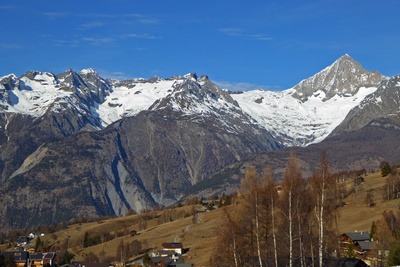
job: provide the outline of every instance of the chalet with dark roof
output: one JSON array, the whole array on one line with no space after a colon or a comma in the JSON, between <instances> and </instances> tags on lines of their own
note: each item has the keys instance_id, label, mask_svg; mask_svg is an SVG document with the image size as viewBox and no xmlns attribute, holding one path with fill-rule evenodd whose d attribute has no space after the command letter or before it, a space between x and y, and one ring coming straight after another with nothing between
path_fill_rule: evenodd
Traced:
<instances>
[{"instance_id":1,"label":"chalet with dark roof","mask_svg":"<svg viewBox=\"0 0 400 267\"><path fill-rule=\"evenodd\" d=\"M32 253L29 255L30 265L31 266L33 266L38 267L43 266L43 253Z\"/></svg>"},{"instance_id":2,"label":"chalet with dark roof","mask_svg":"<svg viewBox=\"0 0 400 267\"><path fill-rule=\"evenodd\" d=\"M55 257L55 253L53 252L49 252L47 253L42 253L44 254L43 257L43 265L44 265L48 264L52 266L53 264L54 259Z\"/></svg>"},{"instance_id":3,"label":"chalet with dark roof","mask_svg":"<svg viewBox=\"0 0 400 267\"><path fill-rule=\"evenodd\" d=\"M357 241L355 244L355 251L360 255L367 255L368 253L369 252L374 249L374 241L369 241L369 240L367 241Z\"/></svg>"},{"instance_id":4,"label":"chalet with dark roof","mask_svg":"<svg viewBox=\"0 0 400 267\"><path fill-rule=\"evenodd\" d=\"M2 254L6 260L10 255L14 258L14 259L16 263L17 267L20 267L29 266L29 253L26 251L13 252L9 252L5 251L7 252L2 252Z\"/></svg>"},{"instance_id":5,"label":"chalet with dark roof","mask_svg":"<svg viewBox=\"0 0 400 267\"><path fill-rule=\"evenodd\" d=\"M42 267L48 264L52 266L54 262L55 254L54 252L49 252L47 253L31 253L29 256L30 266L38 267Z\"/></svg>"},{"instance_id":6,"label":"chalet with dark roof","mask_svg":"<svg viewBox=\"0 0 400 267\"><path fill-rule=\"evenodd\" d=\"M368 231L360 232L355 231L355 232L346 233L342 234L341 238L343 242L348 243L352 242L355 243L361 241L368 241L370 240L370 236Z\"/></svg>"}]
</instances>

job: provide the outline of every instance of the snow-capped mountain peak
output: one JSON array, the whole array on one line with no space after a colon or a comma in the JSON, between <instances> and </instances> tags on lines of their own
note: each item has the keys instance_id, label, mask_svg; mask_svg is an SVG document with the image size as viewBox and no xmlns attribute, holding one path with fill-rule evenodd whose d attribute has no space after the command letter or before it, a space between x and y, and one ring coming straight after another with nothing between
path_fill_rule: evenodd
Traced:
<instances>
[{"instance_id":1,"label":"snow-capped mountain peak","mask_svg":"<svg viewBox=\"0 0 400 267\"><path fill-rule=\"evenodd\" d=\"M380 84L386 77L376 72L369 72L362 68L360 64L346 54L329 66L311 77L302 81L293 88L280 92L273 92L258 90L231 95L239 104L243 110L274 135L282 138L285 146L303 146L324 140L344 119L349 112L355 107L368 95L375 92Z\"/></svg>"},{"instance_id":2,"label":"snow-capped mountain peak","mask_svg":"<svg viewBox=\"0 0 400 267\"><path fill-rule=\"evenodd\" d=\"M92 68L88 68L86 69L82 69L79 73L79 75L84 75L93 74L97 76L99 76L99 74Z\"/></svg>"},{"instance_id":3,"label":"snow-capped mountain peak","mask_svg":"<svg viewBox=\"0 0 400 267\"><path fill-rule=\"evenodd\" d=\"M157 77L149 79L105 80L92 68L84 69L77 73L71 69L57 75L47 72L28 72L18 79L13 74L0 78L0 94L3 110L39 117L48 112L63 112L63 110L73 110L69 114L78 114L82 118L82 124L89 123L95 128L101 128L123 118L133 116L144 110L171 109L183 115L213 116L222 120L241 120L245 124L253 123L271 133L282 142L282 146L305 145L321 141L331 133L344 119L351 109L358 105L366 96L374 92L385 77L377 72L370 72L362 68L360 64L346 54L326 68L292 88L281 92L274 92L259 90L231 94L225 90L221 90L204 75L199 78L196 73L190 73L183 76L179 75L164 79Z\"/></svg>"},{"instance_id":4,"label":"snow-capped mountain peak","mask_svg":"<svg viewBox=\"0 0 400 267\"><path fill-rule=\"evenodd\" d=\"M293 96L304 102L311 96L316 93L324 92L327 100L337 95L342 96L352 96L356 94L360 88L364 87L366 88L379 86L380 82L386 77L375 71L367 71L357 62L352 59L347 53L329 66L311 77L300 82L300 83L293 87Z\"/></svg>"}]
</instances>

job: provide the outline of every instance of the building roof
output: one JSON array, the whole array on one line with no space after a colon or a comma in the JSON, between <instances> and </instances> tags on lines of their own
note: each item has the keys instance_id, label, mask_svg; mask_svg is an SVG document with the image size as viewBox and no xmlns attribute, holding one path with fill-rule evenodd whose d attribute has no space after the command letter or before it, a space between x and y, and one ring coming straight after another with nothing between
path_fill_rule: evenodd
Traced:
<instances>
[{"instance_id":1,"label":"building roof","mask_svg":"<svg viewBox=\"0 0 400 267\"><path fill-rule=\"evenodd\" d=\"M170 267L174 266L178 266L184 264L185 264L183 260L184 259L176 259L178 260L173 260L166 265L168 266L172 266Z\"/></svg>"},{"instance_id":2,"label":"building roof","mask_svg":"<svg viewBox=\"0 0 400 267\"><path fill-rule=\"evenodd\" d=\"M43 253L33 253L29 255L29 259L32 261L41 261L43 258Z\"/></svg>"},{"instance_id":3,"label":"building roof","mask_svg":"<svg viewBox=\"0 0 400 267\"><path fill-rule=\"evenodd\" d=\"M151 258L151 262L159 264L157 263L160 263L162 261L168 266L172 261L173 263L173 260L167 257L151 257L150 260Z\"/></svg>"},{"instance_id":4,"label":"building roof","mask_svg":"<svg viewBox=\"0 0 400 267\"><path fill-rule=\"evenodd\" d=\"M48 252L50 253L45 253L43 259L53 259L55 255L55 253L53 252Z\"/></svg>"},{"instance_id":5,"label":"building roof","mask_svg":"<svg viewBox=\"0 0 400 267\"><path fill-rule=\"evenodd\" d=\"M368 231L363 231L365 232L355 232L347 233L343 234L345 235L351 239L351 240L356 241L366 241L370 239L370 236Z\"/></svg>"},{"instance_id":6,"label":"building roof","mask_svg":"<svg viewBox=\"0 0 400 267\"><path fill-rule=\"evenodd\" d=\"M368 267L368 266L365 262L360 259L354 258L340 258L336 260L334 260L334 259L330 261L329 260L325 261L324 260L325 266L334 267Z\"/></svg>"},{"instance_id":7,"label":"building roof","mask_svg":"<svg viewBox=\"0 0 400 267\"><path fill-rule=\"evenodd\" d=\"M166 257L151 257L151 262L159 264L162 260L164 262L166 266L171 267L175 266L186 267L185 263L184 263L183 259L173 259ZM187 266L191 266L190 264Z\"/></svg>"},{"instance_id":8,"label":"building roof","mask_svg":"<svg viewBox=\"0 0 400 267\"><path fill-rule=\"evenodd\" d=\"M363 251L364 250L369 250L373 249L374 243L374 241L358 241L357 243Z\"/></svg>"}]
</instances>

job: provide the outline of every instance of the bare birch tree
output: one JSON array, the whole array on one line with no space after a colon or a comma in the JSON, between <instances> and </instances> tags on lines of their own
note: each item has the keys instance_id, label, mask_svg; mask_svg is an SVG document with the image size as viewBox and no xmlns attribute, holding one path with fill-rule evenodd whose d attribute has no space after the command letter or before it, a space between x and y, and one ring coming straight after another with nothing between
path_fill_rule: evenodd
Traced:
<instances>
[{"instance_id":1,"label":"bare birch tree","mask_svg":"<svg viewBox=\"0 0 400 267\"><path fill-rule=\"evenodd\" d=\"M299 196L298 186L300 182L301 176L301 171L297 163L297 159L293 153L291 153L289 160L286 166L286 169L284 173L284 179L282 184L285 200L281 201L282 205L281 210L283 215L283 219L287 221L287 228L285 232L289 242L289 266L292 267L294 257L293 253L294 249L295 233L295 220L297 220L297 216L296 203Z\"/></svg>"},{"instance_id":2,"label":"bare birch tree","mask_svg":"<svg viewBox=\"0 0 400 267\"><path fill-rule=\"evenodd\" d=\"M270 246L271 242L268 237L272 237L272 245L273 249L272 253L274 260L274 265L278 267L277 234L276 236L277 228L277 220L276 207L278 200L277 184L274 182L269 169L267 168L264 173L262 184L262 194L263 212L265 216L263 220L264 221L265 235L265 255L269 255L268 247Z\"/></svg>"},{"instance_id":3,"label":"bare birch tree","mask_svg":"<svg viewBox=\"0 0 400 267\"><path fill-rule=\"evenodd\" d=\"M261 204L261 196L260 192L261 188L261 179L254 167L249 167L246 172L245 177L241 183L240 192L242 195L245 202L244 204L247 206L250 217L252 221L254 220L255 233L256 245L258 261L259 266L262 266L261 245L260 237L261 233L260 217L259 213Z\"/></svg>"},{"instance_id":4,"label":"bare birch tree","mask_svg":"<svg viewBox=\"0 0 400 267\"><path fill-rule=\"evenodd\" d=\"M314 212L317 222L318 228L318 256L319 266L322 267L323 265L324 244L325 240L324 234L326 230L326 226L330 221L333 215L333 210L336 204L336 181L330 174L330 168L327 156L325 150L321 156L320 166L316 173L313 175L311 183L314 196L315 203ZM327 190L329 187L329 191Z\"/></svg>"}]
</instances>

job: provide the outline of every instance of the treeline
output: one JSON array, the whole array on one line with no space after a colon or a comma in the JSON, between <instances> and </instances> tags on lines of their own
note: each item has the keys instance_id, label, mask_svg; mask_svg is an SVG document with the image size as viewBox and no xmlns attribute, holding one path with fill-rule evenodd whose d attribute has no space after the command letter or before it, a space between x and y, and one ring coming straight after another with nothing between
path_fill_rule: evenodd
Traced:
<instances>
[{"instance_id":1,"label":"treeline","mask_svg":"<svg viewBox=\"0 0 400 267\"><path fill-rule=\"evenodd\" d=\"M109 219L118 217L116 216L100 216L98 217L94 217L90 218L84 217L78 218L74 218L67 222L63 222L58 224L52 225L41 225L34 227L23 229L18 229L6 231L0 231L0 244L16 242L19 236L27 236L31 233L44 234L51 234L55 232L67 229L67 227L71 225L78 224L93 222L100 222Z\"/></svg>"},{"instance_id":2,"label":"treeline","mask_svg":"<svg viewBox=\"0 0 400 267\"><path fill-rule=\"evenodd\" d=\"M383 193L383 197L386 201L387 200L395 199L399 197L398 195L400 192L400 174L398 169L400 165L396 164L395 163L392 167L387 163L385 163L382 168L381 172L382 176L387 177Z\"/></svg>"},{"instance_id":3,"label":"treeline","mask_svg":"<svg viewBox=\"0 0 400 267\"><path fill-rule=\"evenodd\" d=\"M398 210L394 212L391 210L385 210L382 215L381 219L375 223L375 222L372 223L370 231L371 240L375 241L374 242L374 248L373 252L375 253L374 257L383 261L387 260L386 263L387 266L396 266L400 265L400 213ZM387 259L385 254L381 251L389 251Z\"/></svg>"},{"instance_id":4,"label":"treeline","mask_svg":"<svg viewBox=\"0 0 400 267\"><path fill-rule=\"evenodd\" d=\"M356 177L362 176L367 174L367 172L365 168L356 170L340 171L332 174L333 178L337 180L338 182L342 182L349 179L353 179Z\"/></svg>"},{"instance_id":5,"label":"treeline","mask_svg":"<svg viewBox=\"0 0 400 267\"><path fill-rule=\"evenodd\" d=\"M292 154L286 166L283 182L279 185L274 182L268 170L261 177L254 168L249 168L241 184L239 192L239 204L225 208L226 220L217 234L218 238L214 252L210 260L210 265L215 266L306 266L306 259L311 259L313 266L322 266L322 259L335 251L339 251L339 245L336 238L337 233L333 231L337 218L335 210L340 204L343 195L337 182L338 178L331 174L327 156L323 152L319 168L310 179L303 179L296 157Z\"/></svg>"}]
</instances>

